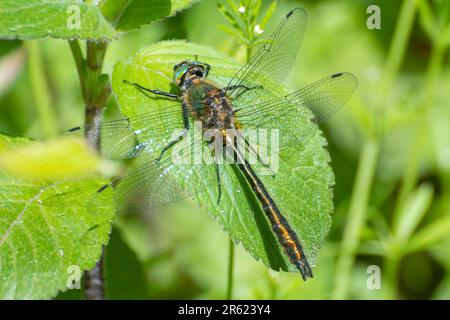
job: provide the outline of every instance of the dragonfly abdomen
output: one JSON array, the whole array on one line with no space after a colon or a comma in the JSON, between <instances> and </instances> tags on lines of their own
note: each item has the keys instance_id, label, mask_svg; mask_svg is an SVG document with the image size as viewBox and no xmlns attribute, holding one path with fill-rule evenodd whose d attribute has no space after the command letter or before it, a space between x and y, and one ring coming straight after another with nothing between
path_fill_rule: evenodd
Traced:
<instances>
[{"instance_id":1,"label":"dragonfly abdomen","mask_svg":"<svg viewBox=\"0 0 450 320\"><path fill-rule=\"evenodd\" d=\"M270 196L265 187L251 167L249 163L245 160L244 163L240 163L239 167L244 174L247 180L251 186L261 204L264 211L271 225L271 227L278 240L289 259L301 273L304 280L309 277L313 277L312 272L301 245L296 234L292 229L287 221L280 212L274 201Z\"/></svg>"}]
</instances>

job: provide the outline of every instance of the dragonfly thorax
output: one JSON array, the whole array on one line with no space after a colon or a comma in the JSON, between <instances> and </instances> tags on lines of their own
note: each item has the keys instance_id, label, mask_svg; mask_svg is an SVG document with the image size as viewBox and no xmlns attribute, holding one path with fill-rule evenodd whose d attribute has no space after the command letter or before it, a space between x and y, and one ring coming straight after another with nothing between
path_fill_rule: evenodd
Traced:
<instances>
[{"instance_id":1,"label":"dragonfly thorax","mask_svg":"<svg viewBox=\"0 0 450 320\"><path fill-rule=\"evenodd\" d=\"M201 79L194 79L189 82L189 86L183 91L182 100L184 105L186 106L194 120L201 120L203 130L214 129L235 129L234 118L234 114L231 102L224 91L218 88L209 81Z\"/></svg>"},{"instance_id":2,"label":"dragonfly thorax","mask_svg":"<svg viewBox=\"0 0 450 320\"><path fill-rule=\"evenodd\" d=\"M220 89L214 84L206 79L210 69L210 65L197 61L184 61L174 66L174 81L180 88L182 92L182 100L183 104L194 118L201 121L203 130L214 129L234 129L234 113L230 102L224 90Z\"/></svg>"}]
</instances>

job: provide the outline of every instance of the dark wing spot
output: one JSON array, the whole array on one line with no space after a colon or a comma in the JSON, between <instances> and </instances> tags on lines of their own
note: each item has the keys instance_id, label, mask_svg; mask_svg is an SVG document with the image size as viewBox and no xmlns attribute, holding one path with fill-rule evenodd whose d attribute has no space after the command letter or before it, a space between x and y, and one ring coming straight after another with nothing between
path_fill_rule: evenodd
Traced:
<instances>
[{"instance_id":1,"label":"dark wing spot","mask_svg":"<svg viewBox=\"0 0 450 320\"><path fill-rule=\"evenodd\" d=\"M339 77L343 75L343 73L335 73L337 74L333 74L331 77L332 79L335 78Z\"/></svg>"},{"instance_id":2,"label":"dark wing spot","mask_svg":"<svg viewBox=\"0 0 450 320\"><path fill-rule=\"evenodd\" d=\"M99 193L106 189L106 188L110 185L106 184L104 185L96 191L98 192L96 193Z\"/></svg>"},{"instance_id":3,"label":"dark wing spot","mask_svg":"<svg viewBox=\"0 0 450 320\"><path fill-rule=\"evenodd\" d=\"M98 224L96 224L94 225L87 230L86 232L90 232L96 229L101 225Z\"/></svg>"},{"instance_id":4,"label":"dark wing spot","mask_svg":"<svg viewBox=\"0 0 450 320\"><path fill-rule=\"evenodd\" d=\"M291 10L286 16L286 18L288 18L293 14L294 10Z\"/></svg>"},{"instance_id":5,"label":"dark wing spot","mask_svg":"<svg viewBox=\"0 0 450 320\"><path fill-rule=\"evenodd\" d=\"M68 130L68 132L72 132L80 130L82 128L79 126L72 128Z\"/></svg>"}]
</instances>

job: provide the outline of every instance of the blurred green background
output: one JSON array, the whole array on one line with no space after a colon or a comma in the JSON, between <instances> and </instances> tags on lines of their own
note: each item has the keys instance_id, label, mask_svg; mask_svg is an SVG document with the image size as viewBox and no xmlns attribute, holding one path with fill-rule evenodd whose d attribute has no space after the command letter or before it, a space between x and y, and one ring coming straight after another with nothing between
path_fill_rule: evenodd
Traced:
<instances>
[{"instance_id":1,"label":"blurred green background","mask_svg":"<svg viewBox=\"0 0 450 320\"><path fill-rule=\"evenodd\" d=\"M320 252L314 278L304 283L299 275L269 270L238 246L236 250L233 298L241 299L321 299L340 298L363 299L449 299L450 295L450 99L449 31L450 7L447 0L435 1L371 1L353 0L349 1L278 1L277 9L267 28L272 29L291 8L300 5L307 9L309 18L306 35L295 66L287 82L289 88L296 89L332 73L344 71L355 73L359 80L359 88L346 107L323 126L336 178L332 231ZM119 217L105 255L108 298L170 298L219 299L225 297L228 259L228 235L206 214L185 203L140 216ZM75 67L67 41L47 39L35 41L0 41L0 131L40 139L59 135L67 129L83 123L84 108ZM237 48L235 39L216 28L218 24L227 24L213 0L204 0L173 17L126 34L110 45L105 58L105 72L109 74L117 61L128 58L147 45L164 39L184 39L213 47L244 61L245 50ZM381 8L381 30L368 30L366 8L374 3ZM381 289L370 290L366 284L371 275L366 269L372 265L380 266L381 273ZM81 297L80 291L74 290L60 295L60 299ZM106 112L116 112L115 99L111 96ZM272 2L264 1L265 8Z\"/></svg>"}]
</instances>

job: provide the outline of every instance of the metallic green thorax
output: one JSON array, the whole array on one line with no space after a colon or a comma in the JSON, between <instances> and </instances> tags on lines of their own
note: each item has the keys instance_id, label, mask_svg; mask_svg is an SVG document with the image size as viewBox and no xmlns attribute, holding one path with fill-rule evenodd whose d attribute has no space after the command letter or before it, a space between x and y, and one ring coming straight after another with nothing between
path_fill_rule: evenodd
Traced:
<instances>
[{"instance_id":1,"label":"metallic green thorax","mask_svg":"<svg viewBox=\"0 0 450 320\"><path fill-rule=\"evenodd\" d=\"M205 108L204 100L212 90L216 89L215 86L205 81L192 81L188 86L186 92L189 96L188 101L193 110L199 111Z\"/></svg>"}]
</instances>

